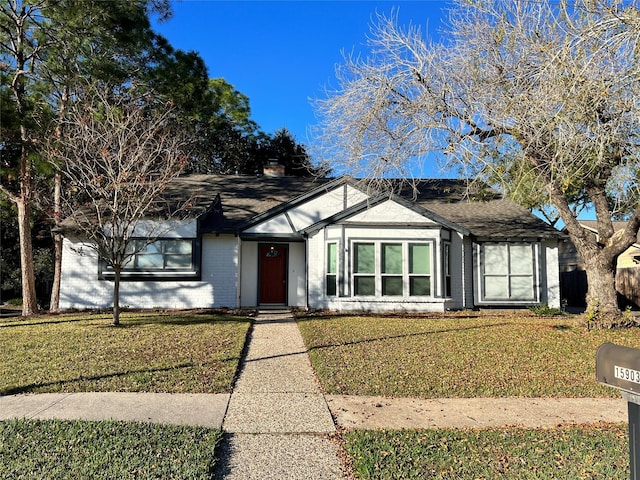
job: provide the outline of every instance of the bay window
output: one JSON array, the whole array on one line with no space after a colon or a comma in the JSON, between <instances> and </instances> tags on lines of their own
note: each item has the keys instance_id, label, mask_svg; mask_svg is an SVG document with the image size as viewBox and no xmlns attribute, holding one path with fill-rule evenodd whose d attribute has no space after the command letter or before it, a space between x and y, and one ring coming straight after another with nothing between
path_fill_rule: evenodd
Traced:
<instances>
[{"instance_id":1,"label":"bay window","mask_svg":"<svg viewBox=\"0 0 640 480\"><path fill-rule=\"evenodd\" d=\"M382 241L352 242L352 291L354 296L376 296L391 297L432 296L432 242Z\"/></svg>"}]
</instances>

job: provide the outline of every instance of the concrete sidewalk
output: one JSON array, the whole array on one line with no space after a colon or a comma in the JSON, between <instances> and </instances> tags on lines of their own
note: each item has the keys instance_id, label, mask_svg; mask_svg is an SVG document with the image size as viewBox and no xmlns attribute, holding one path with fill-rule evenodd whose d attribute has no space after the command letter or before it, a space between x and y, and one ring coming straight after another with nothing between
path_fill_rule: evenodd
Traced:
<instances>
[{"instance_id":1,"label":"concrete sidewalk","mask_svg":"<svg viewBox=\"0 0 640 480\"><path fill-rule=\"evenodd\" d=\"M482 428L512 426L531 428L602 422L609 423L627 423L627 403L622 399L590 398L478 398L428 399L325 395L328 407L338 426L348 429L463 428ZM161 393L91 392L77 393L26 394L0 396L0 421L13 418L107 420L137 421L222 428L231 394L165 394ZM235 410L244 409L240 404L243 395L239 394L235 399ZM273 408L287 409L288 401L276 404ZM304 419L289 419L302 426ZM237 415L235 420L229 419L229 428L233 428L231 421L238 422ZM249 424L256 425L256 419L251 419ZM274 394L271 399L283 398ZM271 423L283 421L271 419ZM261 396L255 395L254 401Z\"/></svg>"},{"instance_id":2,"label":"concrete sidewalk","mask_svg":"<svg viewBox=\"0 0 640 480\"><path fill-rule=\"evenodd\" d=\"M0 420L5 420L9 418L106 420L113 419L125 421L138 421L220 428L226 411L230 394L188 394L109 392L91 393L55 393L0 396Z\"/></svg>"}]
</instances>

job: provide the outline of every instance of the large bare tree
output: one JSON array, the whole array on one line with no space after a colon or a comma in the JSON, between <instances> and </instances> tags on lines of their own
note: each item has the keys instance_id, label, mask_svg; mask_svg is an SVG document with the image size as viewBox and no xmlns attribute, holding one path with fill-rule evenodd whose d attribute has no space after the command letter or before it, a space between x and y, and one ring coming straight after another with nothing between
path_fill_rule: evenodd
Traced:
<instances>
[{"instance_id":1,"label":"large bare tree","mask_svg":"<svg viewBox=\"0 0 640 480\"><path fill-rule=\"evenodd\" d=\"M613 325L619 315L615 286L616 258L635 241L640 223L640 204L637 175L640 164L640 65L639 61L640 13L636 2L612 0L539 1L501 0L462 0L454 4L439 41L426 40L417 27L399 28L396 16L379 16L370 36L370 54L367 58L347 57L337 72L340 87L318 102L323 153L343 170L365 177L411 176L417 159L441 158L449 168L456 168L466 176L499 185L516 200L529 207L551 209L562 219L585 264L589 285L587 299L591 315L602 325ZM598 228L597 239L582 227L576 215L584 205L595 211ZM615 217L628 219L625 229L615 232L611 220Z\"/></svg>"},{"instance_id":2,"label":"large bare tree","mask_svg":"<svg viewBox=\"0 0 640 480\"><path fill-rule=\"evenodd\" d=\"M135 97L132 91L114 93L93 89L83 94L84 101L78 101L70 106L63 120L64 136L53 138L47 150L48 156L56 161L66 186L63 196L63 210L68 214L61 226L85 241L86 247L93 249L114 275L113 306L113 324L118 325L120 316L119 293L121 273L132 258L169 229L173 221L178 221L189 212L189 199L175 201L166 195L168 184L183 171L188 159L188 141L180 131L171 105L147 94L142 98Z\"/></svg>"}]
</instances>

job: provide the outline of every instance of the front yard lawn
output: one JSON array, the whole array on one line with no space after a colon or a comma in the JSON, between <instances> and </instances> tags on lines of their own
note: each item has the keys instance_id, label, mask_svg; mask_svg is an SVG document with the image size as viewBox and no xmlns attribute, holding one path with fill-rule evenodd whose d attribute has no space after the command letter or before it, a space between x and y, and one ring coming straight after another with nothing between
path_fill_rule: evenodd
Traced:
<instances>
[{"instance_id":1,"label":"front yard lawn","mask_svg":"<svg viewBox=\"0 0 640 480\"><path fill-rule=\"evenodd\" d=\"M250 322L247 318L206 313L181 313L172 314L126 313L121 318L123 325L116 327L110 326L110 315L88 314L32 317L27 319L16 318L0 320L0 394L57 392L111 391L165 392L176 393L223 393L230 392Z\"/></svg>"},{"instance_id":2,"label":"front yard lawn","mask_svg":"<svg viewBox=\"0 0 640 480\"><path fill-rule=\"evenodd\" d=\"M360 479L448 479L452 480L501 479L565 479L569 480L597 478L611 480L629 478L628 444L626 426L620 425L593 425L564 427L548 429L432 430L410 431L350 431L345 434L346 448L352 459L354 469Z\"/></svg>"},{"instance_id":3,"label":"front yard lawn","mask_svg":"<svg viewBox=\"0 0 640 480\"><path fill-rule=\"evenodd\" d=\"M215 460L214 450L221 437L221 431L207 428L110 421L96 422L49 420L45 421L20 419L0 422L0 479L42 479L46 478L69 479L107 478L112 479L211 479Z\"/></svg>"},{"instance_id":4,"label":"front yard lawn","mask_svg":"<svg viewBox=\"0 0 640 480\"><path fill-rule=\"evenodd\" d=\"M586 397L619 396L619 392L597 384L595 380L595 358L597 347L608 341L633 347L640 348L640 330L634 329L589 331L579 325L578 317L538 317L527 311L515 312L469 312L421 318L378 317L368 316L299 317L298 321L314 367L326 392L330 394L400 396L428 398L449 397L507 397L514 396L537 397Z\"/></svg>"}]
</instances>

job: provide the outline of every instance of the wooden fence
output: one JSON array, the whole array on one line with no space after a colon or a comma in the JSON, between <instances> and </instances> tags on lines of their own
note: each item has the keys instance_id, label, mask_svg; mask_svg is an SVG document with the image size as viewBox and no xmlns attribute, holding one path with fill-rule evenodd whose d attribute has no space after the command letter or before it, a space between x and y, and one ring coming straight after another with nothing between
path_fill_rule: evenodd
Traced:
<instances>
[{"instance_id":1,"label":"wooden fence","mask_svg":"<svg viewBox=\"0 0 640 480\"><path fill-rule=\"evenodd\" d=\"M586 271L576 269L568 272L561 272L560 277L561 298L566 302L568 306L584 308L586 306L587 280Z\"/></svg>"},{"instance_id":2,"label":"wooden fence","mask_svg":"<svg viewBox=\"0 0 640 480\"><path fill-rule=\"evenodd\" d=\"M619 295L619 303L621 308L625 308L630 305L633 308L640 306L640 267L635 267L631 268L619 268L616 272L616 289ZM560 277L561 291L562 299L566 300L569 306L580 307L586 307L585 299L588 285L586 273L582 270L574 270L570 272L561 272Z\"/></svg>"},{"instance_id":3,"label":"wooden fence","mask_svg":"<svg viewBox=\"0 0 640 480\"><path fill-rule=\"evenodd\" d=\"M633 267L631 268L619 268L616 272L616 289L622 298L621 301L621 307L624 308L629 305L633 307L640 306L640 267Z\"/></svg>"}]
</instances>

